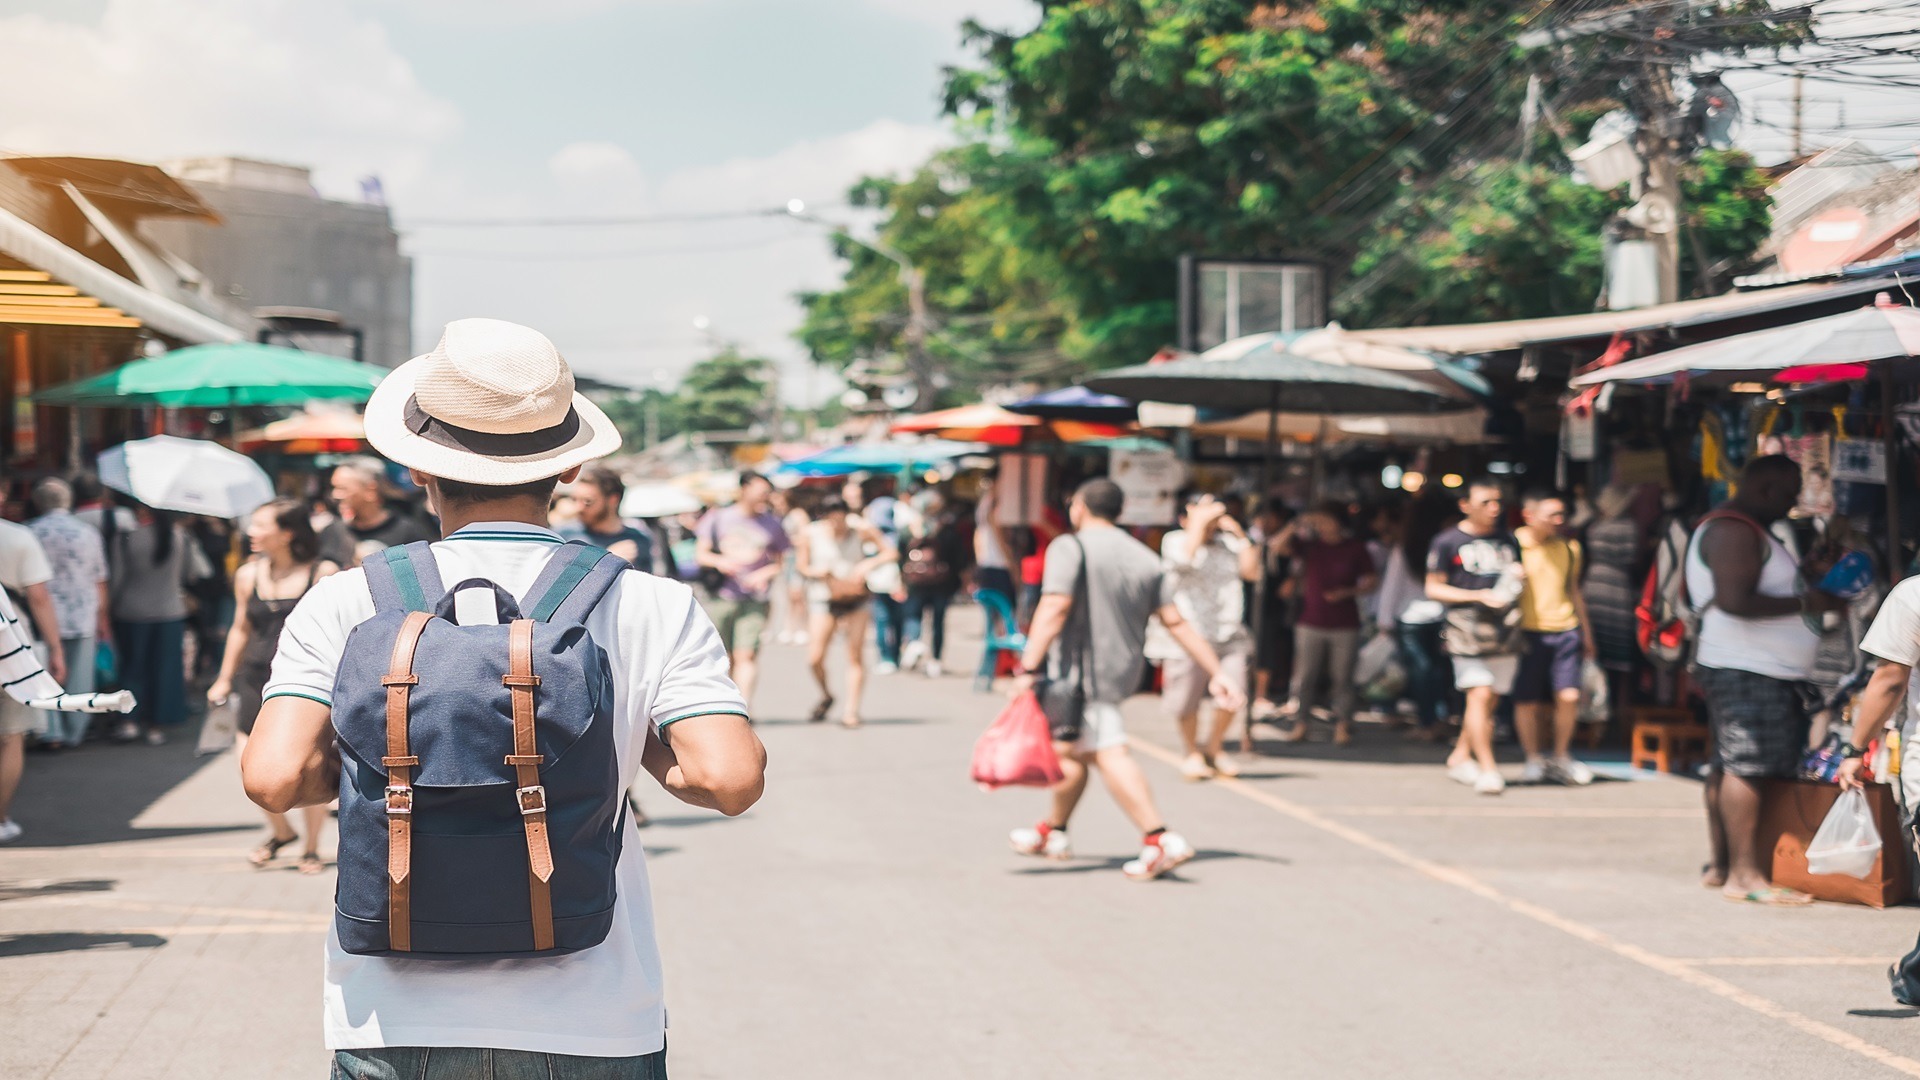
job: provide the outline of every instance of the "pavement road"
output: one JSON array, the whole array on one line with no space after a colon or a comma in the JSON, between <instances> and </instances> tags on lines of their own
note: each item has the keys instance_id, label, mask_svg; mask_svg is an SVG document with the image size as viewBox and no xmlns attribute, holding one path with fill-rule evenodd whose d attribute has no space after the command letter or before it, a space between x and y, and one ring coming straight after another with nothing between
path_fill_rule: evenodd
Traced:
<instances>
[{"instance_id":1,"label":"pavement road","mask_svg":"<svg viewBox=\"0 0 1920 1080\"><path fill-rule=\"evenodd\" d=\"M1315 742L1251 764L1241 782L1184 784L1171 766L1171 733L1148 697L1127 711L1165 814L1203 853L1172 879L1139 885L1118 873L1138 839L1096 784L1073 828L1077 859L1064 865L1023 859L1006 849L1006 829L1041 816L1039 792L980 793L965 779L970 744L1000 706L959 675L875 679L864 731L803 723L813 698L796 648L772 647L758 710L772 762L766 800L731 822L652 796L646 838L668 979L676 1078L1243 1077L1920 1077L1920 1014L1890 1002L1881 969L1913 944L1915 908L1771 910L1730 904L1694 883L1703 843L1697 784L1675 779L1601 783L1587 790L1512 787L1501 799L1480 797L1443 779L1435 752L1364 725L1352 750ZM320 1076L319 947L332 881L243 863L259 829L226 756L196 762L187 747L102 747L33 761L17 815L30 832L0 857L0 1078L207 1079ZM977 655L977 619L957 612L956 667Z\"/></svg>"}]
</instances>

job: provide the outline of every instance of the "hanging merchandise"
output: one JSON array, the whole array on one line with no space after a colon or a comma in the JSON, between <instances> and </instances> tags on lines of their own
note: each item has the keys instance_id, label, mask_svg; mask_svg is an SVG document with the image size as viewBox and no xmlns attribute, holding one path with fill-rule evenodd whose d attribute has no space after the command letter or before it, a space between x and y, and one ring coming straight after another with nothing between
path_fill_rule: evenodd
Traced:
<instances>
[{"instance_id":1,"label":"hanging merchandise","mask_svg":"<svg viewBox=\"0 0 1920 1080\"><path fill-rule=\"evenodd\" d=\"M1173 451L1113 449L1111 453L1109 476L1126 493L1124 507L1117 523L1126 526L1159 526L1172 524L1177 514L1177 494L1188 477L1185 466Z\"/></svg>"},{"instance_id":2,"label":"hanging merchandise","mask_svg":"<svg viewBox=\"0 0 1920 1080\"><path fill-rule=\"evenodd\" d=\"M1565 456L1569 461L1592 462L1596 455L1597 428L1596 415L1590 408L1569 412L1562 427L1562 443Z\"/></svg>"},{"instance_id":3,"label":"hanging merchandise","mask_svg":"<svg viewBox=\"0 0 1920 1080\"><path fill-rule=\"evenodd\" d=\"M1731 478L1724 450L1726 443L1724 427L1718 413L1709 411L1701 417L1699 432L1699 453L1700 475L1703 479L1713 482L1723 482Z\"/></svg>"},{"instance_id":4,"label":"hanging merchandise","mask_svg":"<svg viewBox=\"0 0 1920 1080\"><path fill-rule=\"evenodd\" d=\"M1823 434L1795 434L1780 439L1782 452L1801 467L1802 485L1797 511L1804 516L1823 516L1833 514L1835 507L1832 461L1832 442L1829 435Z\"/></svg>"},{"instance_id":5,"label":"hanging merchandise","mask_svg":"<svg viewBox=\"0 0 1920 1080\"><path fill-rule=\"evenodd\" d=\"M1832 474L1835 480L1856 483L1885 485L1887 476L1886 448L1884 441L1858 438L1843 438L1836 441L1833 449Z\"/></svg>"}]
</instances>

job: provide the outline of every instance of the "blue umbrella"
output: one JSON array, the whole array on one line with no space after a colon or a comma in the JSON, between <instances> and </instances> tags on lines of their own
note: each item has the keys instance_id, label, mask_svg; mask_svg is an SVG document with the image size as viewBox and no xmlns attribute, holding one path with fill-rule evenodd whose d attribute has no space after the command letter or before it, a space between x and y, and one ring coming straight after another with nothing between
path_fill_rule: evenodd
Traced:
<instances>
[{"instance_id":1,"label":"blue umbrella","mask_svg":"<svg viewBox=\"0 0 1920 1080\"><path fill-rule=\"evenodd\" d=\"M1074 385L1042 393L1005 406L1008 412L1051 419L1059 419L1101 423L1126 423L1137 419L1137 404L1128 399L1091 390L1084 386Z\"/></svg>"},{"instance_id":2,"label":"blue umbrella","mask_svg":"<svg viewBox=\"0 0 1920 1080\"><path fill-rule=\"evenodd\" d=\"M813 456L784 464L775 473L803 477L835 477L861 472L904 472L942 463L964 455L981 452L979 444L929 439L923 442L854 443L832 448Z\"/></svg>"}]
</instances>

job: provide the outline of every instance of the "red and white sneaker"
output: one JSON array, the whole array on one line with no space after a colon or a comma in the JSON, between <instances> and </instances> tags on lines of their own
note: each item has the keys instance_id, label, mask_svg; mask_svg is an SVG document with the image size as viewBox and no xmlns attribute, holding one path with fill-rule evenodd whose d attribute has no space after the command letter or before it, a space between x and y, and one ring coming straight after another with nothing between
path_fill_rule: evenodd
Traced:
<instances>
[{"instance_id":1,"label":"red and white sneaker","mask_svg":"<svg viewBox=\"0 0 1920 1080\"><path fill-rule=\"evenodd\" d=\"M1012 848L1021 854L1059 860L1066 860L1072 857L1069 835L1063 830L1058 830L1043 822L1035 826L1018 828L1011 831L1009 838Z\"/></svg>"},{"instance_id":2,"label":"red and white sneaker","mask_svg":"<svg viewBox=\"0 0 1920 1080\"><path fill-rule=\"evenodd\" d=\"M1159 877L1192 859L1197 852L1180 834L1168 831L1149 839L1143 848L1140 857L1122 865L1123 872L1130 880L1147 881Z\"/></svg>"}]
</instances>

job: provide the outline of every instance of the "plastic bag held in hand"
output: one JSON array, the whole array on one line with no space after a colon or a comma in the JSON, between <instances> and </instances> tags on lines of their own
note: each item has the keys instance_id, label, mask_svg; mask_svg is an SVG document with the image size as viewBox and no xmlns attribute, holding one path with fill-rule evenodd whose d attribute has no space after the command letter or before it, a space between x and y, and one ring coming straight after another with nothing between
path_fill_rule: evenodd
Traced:
<instances>
[{"instance_id":1,"label":"plastic bag held in hand","mask_svg":"<svg viewBox=\"0 0 1920 1080\"><path fill-rule=\"evenodd\" d=\"M1818 874L1842 874L1863 879L1871 873L1880 855L1882 841L1866 801L1864 791L1857 787L1841 793L1812 839L1806 853L1809 873Z\"/></svg>"},{"instance_id":2,"label":"plastic bag held in hand","mask_svg":"<svg viewBox=\"0 0 1920 1080\"><path fill-rule=\"evenodd\" d=\"M1051 736L1049 722L1035 695L1029 691L1014 699L976 743L972 761L972 777L985 791L1007 786L1051 786L1063 778Z\"/></svg>"}]
</instances>

